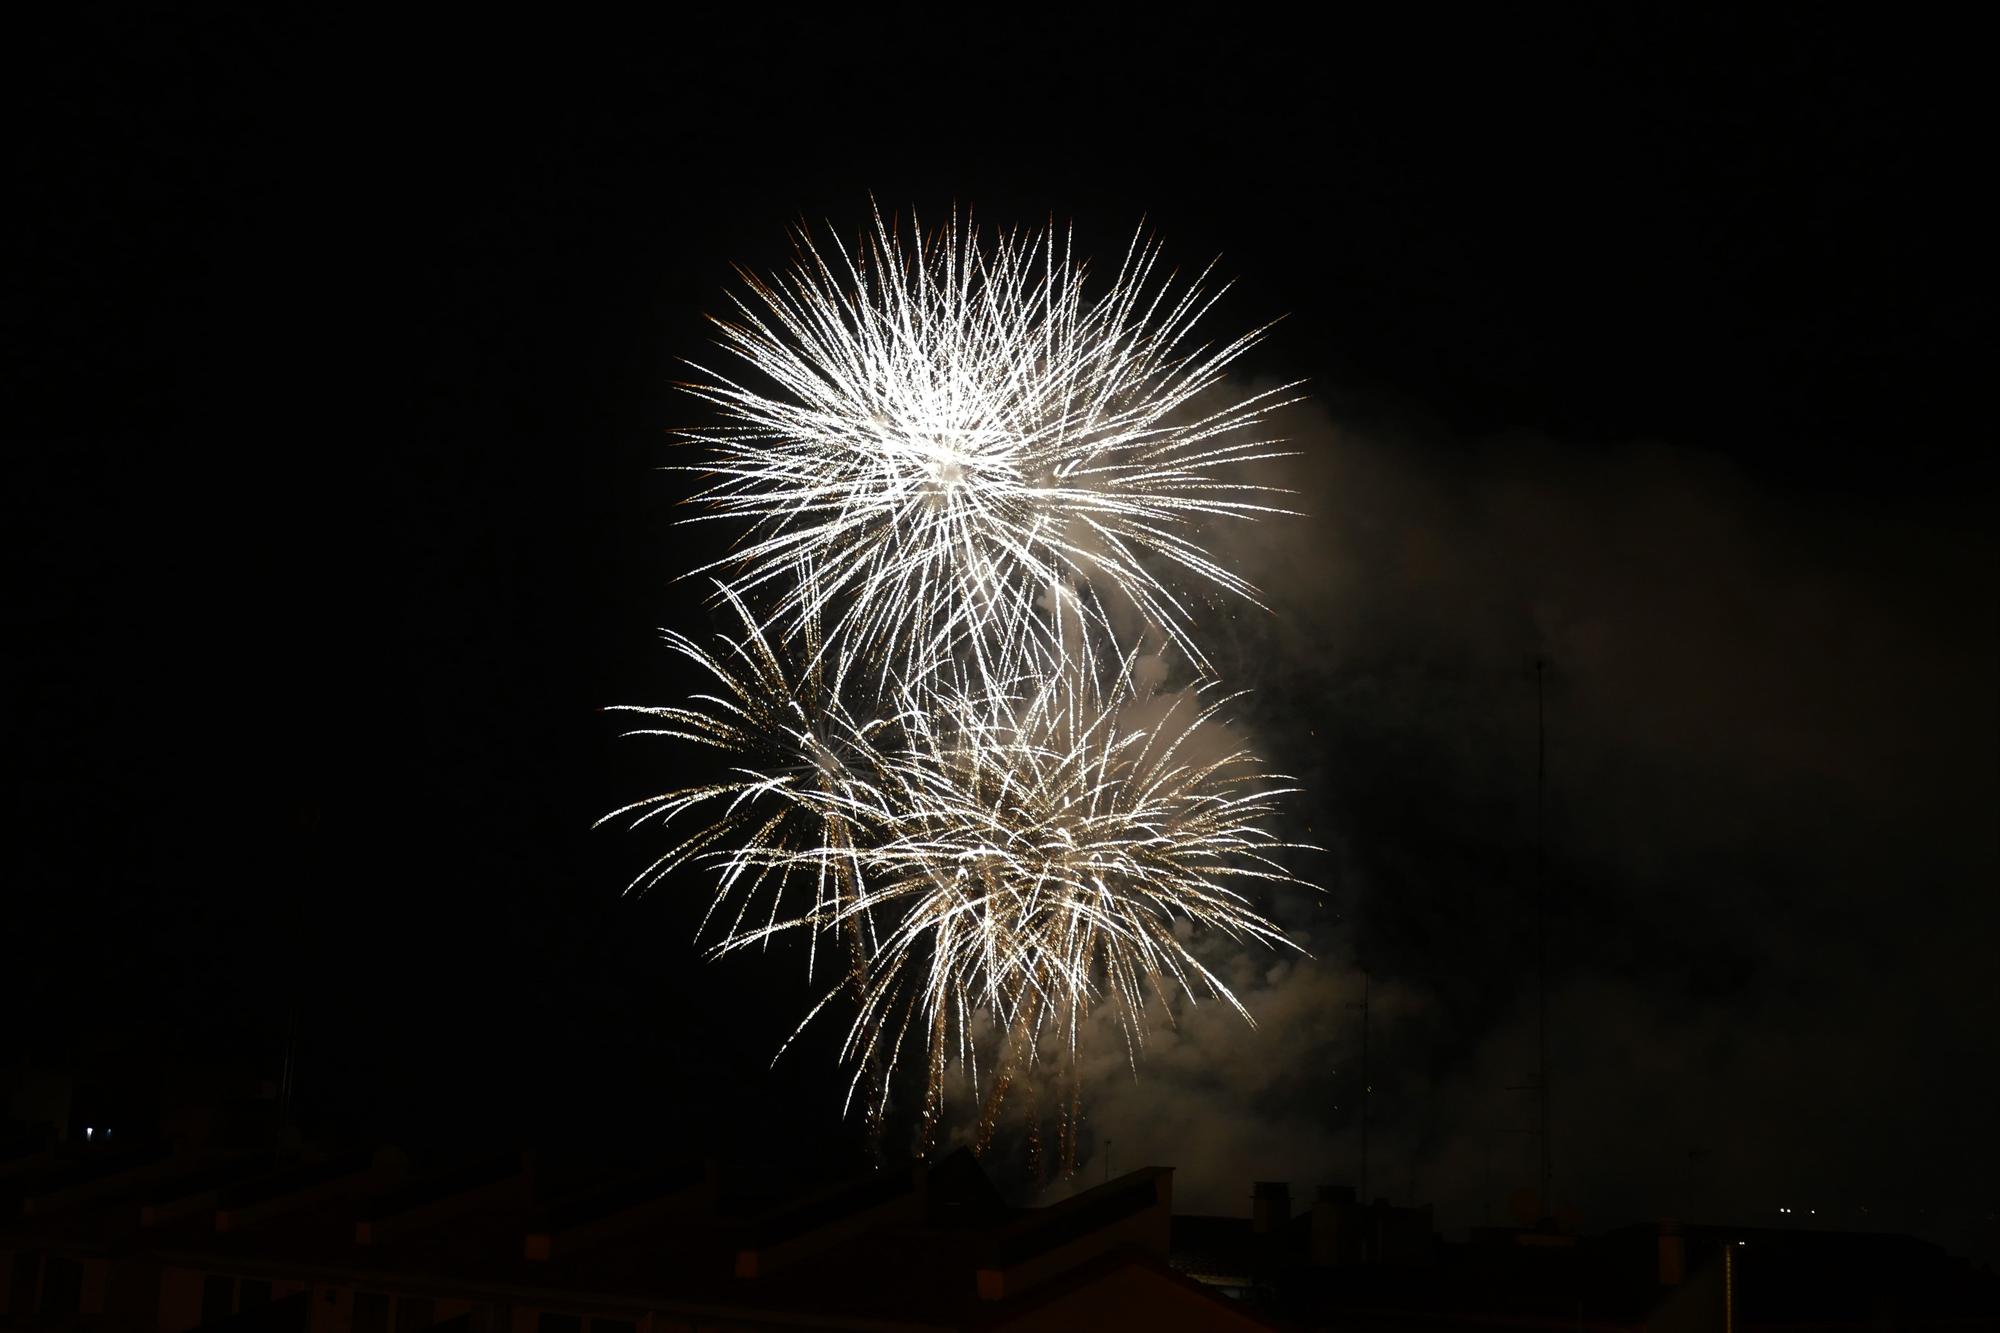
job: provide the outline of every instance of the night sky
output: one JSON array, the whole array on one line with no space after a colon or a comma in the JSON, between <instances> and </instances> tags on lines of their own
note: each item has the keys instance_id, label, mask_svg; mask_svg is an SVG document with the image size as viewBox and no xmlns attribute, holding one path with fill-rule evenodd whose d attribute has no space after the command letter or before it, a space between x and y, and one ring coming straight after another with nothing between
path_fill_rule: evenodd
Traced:
<instances>
[{"instance_id":1,"label":"night sky","mask_svg":"<svg viewBox=\"0 0 2000 1333\"><path fill-rule=\"evenodd\" d=\"M2000 1049L1993 981L2000 862L1994 477L1988 422L1967 403L1976 292L1957 247L1970 175L1942 32L1894 31L1821 11L1693 18L1656 5L1549 18L1357 14L1308 29L1226 6L1114 23L1072 9L778 13L736 6L629 27L582 18L282 22L265 11L89 10L20 47L5 300L8 572L5 970L16 1053L138 1069L227 1063L273 1072L298 1014L300 1116L312 1126L430 1141L577 1130L639 1150L701 1142L744 1156L860 1160L825 1050L767 1065L809 994L797 957L701 962L698 884L621 900L650 843L590 823L683 772L672 753L617 738L605 704L670 701L686 686L654 632L713 623L684 572L712 542L679 526L669 432L699 412L672 388L741 264L772 269L800 217L852 232L870 204L1012 224L1074 219L1081 249L1110 258L1144 218L1179 261L1236 277L1213 328L1284 320L1243 365L1246 383L1309 379L1284 475L1314 518L1216 535L1274 608L1231 620L1219 666L1255 694L1243 724L1311 793L1295 810L1325 894L1272 904L1313 958L1224 957L1261 1026L1206 1008L1088 1108L1119 1164L1172 1163L1191 1204L1240 1212L1250 1179L1354 1180L1361 969L1373 978L1374 1194L1438 1202L1444 1224L1506 1220L1508 1194L1532 1179L1534 947L1535 659L1544 658L1556 1202L1588 1226L1672 1213L1776 1223L1781 1204L1996 1254Z\"/></svg>"}]
</instances>

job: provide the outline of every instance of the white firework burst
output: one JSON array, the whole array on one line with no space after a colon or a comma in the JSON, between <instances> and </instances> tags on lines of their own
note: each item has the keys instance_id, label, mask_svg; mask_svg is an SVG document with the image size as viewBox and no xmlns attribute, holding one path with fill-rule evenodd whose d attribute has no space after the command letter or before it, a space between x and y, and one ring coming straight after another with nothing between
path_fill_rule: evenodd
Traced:
<instances>
[{"instance_id":1,"label":"white firework burst","mask_svg":"<svg viewBox=\"0 0 2000 1333\"><path fill-rule=\"evenodd\" d=\"M706 516L744 519L748 529L715 585L737 626L709 648L670 630L666 639L717 683L681 706L631 709L651 722L633 733L689 740L723 757L720 775L636 802L604 818L673 827L676 840L631 885L643 891L685 867L713 876L711 952L734 953L791 934L840 940L847 966L798 1030L844 996L855 1005L842 1050L870 1121L880 1127L896 1068L923 1060L925 1146L938 1122L952 1065L982 1090L981 1144L1010 1085L1052 1060L1074 1070L1087 1016L1107 1010L1136 1062L1150 1006L1212 998L1249 1013L1197 952L1203 939L1287 945L1252 893L1295 884L1270 825L1289 787L1231 735L1196 635L1195 597L1257 594L1201 545L1203 522L1284 512L1241 469L1283 453L1263 425L1293 386L1233 397L1222 391L1227 369L1263 332L1203 344L1196 329L1215 297L1162 271L1159 245L1140 235L1094 297L1065 234L1008 232L985 239L956 220L908 242L876 212L871 232L853 249L799 233L796 265L776 283L751 276L720 341L745 369L689 386L723 421L683 436L707 450ZM1202 678L1200 689L1159 695L1140 681L1138 644L1175 644ZM1061 1125L1073 1166L1078 1091Z\"/></svg>"},{"instance_id":2,"label":"white firework burst","mask_svg":"<svg viewBox=\"0 0 2000 1333\"><path fill-rule=\"evenodd\" d=\"M1231 736L1219 717L1229 698L1203 702L1194 691L1154 697L1138 684L1129 654L1105 684L1068 671L1012 693L948 691L904 700L866 820L873 837L853 854L859 890L832 918L861 914L890 922L868 962L844 1054L861 1070L895 1066L919 1049L926 1061L927 1116L940 1111L947 1063L954 1061L978 1084L978 1033L989 1030L998 1042L984 1130L1013 1076L1038 1060L1045 1043L1074 1057L1086 1015L1107 1005L1136 1060L1151 1000L1216 998L1250 1015L1190 944L1201 937L1285 945L1285 936L1252 902L1250 889L1300 884L1276 856L1287 847L1264 827L1290 787ZM793 864L813 862L819 853L792 854Z\"/></svg>"},{"instance_id":3,"label":"white firework burst","mask_svg":"<svg viewBox=\"0 0 2000 1333\"><path fill-rule=\"evenodd\" d=\"M1196 330L1217 295L1163 273L1159 243L1136 235L1107 286L1093 296L1067 235L1003 233L986 240L954 218L928 238L912 222L910 243L877 211L871 235L852 248L799 231L794 268L774 283L746 272L734 319L716 320L722 346L743 365L736 378L697 365L708 378L685 387L720 410L723 425L683 433L708 452L700 495L712 515L750 520L746 540L720 567L739 595L761 595L786 639L819 622L835 651L921 677L941 662L970 660L994 677L990 653L1058 658L1120 613L1165 632L1197 666L1207 661L1191 633L1192 595L1214 589L1255 600L1256 590L1202 549L1199 520L1274 513L1273 489L1241 480L1240 467L1282 452L1260 429L1293 385L1235 397L1217 394L1228 368L1265 330L1210 344Z\"/></svg>"},{"instance_id":4,"label":"white firework burst","mask_svg":"<svg viewBox=\"0 0 2000 1333\"><path fill-rule=\"evenodd\" d=\"M711 779L644 798L602 816L599 825L626 818L632 826L695 827L662 853L628 886L628 892L650 889L684 866L698 866L715 872L714 894L700 932L706 934L718 910L733 902L735 911L712 948L719 954L800 925L811 927L815 959L819 925L839 920L853 955L865 949L866 912L846 913L858 890L857 843L872 836L871 813L881 807L877 786L884 759L875 746L883 724L858 721L843 704L836 659L821 653L809 626L801 665L790 666L733 592L718 590L739 620L741 638L719 635L713 650L676 631L662 631L669 645L712 677L720 692L698 694L681 706L616 706L611 710L642 715L652 723L624 734L686 740L726 757L726 769ZM803 884L807 903L796 903Z\"/></svg>"}]
</instances>

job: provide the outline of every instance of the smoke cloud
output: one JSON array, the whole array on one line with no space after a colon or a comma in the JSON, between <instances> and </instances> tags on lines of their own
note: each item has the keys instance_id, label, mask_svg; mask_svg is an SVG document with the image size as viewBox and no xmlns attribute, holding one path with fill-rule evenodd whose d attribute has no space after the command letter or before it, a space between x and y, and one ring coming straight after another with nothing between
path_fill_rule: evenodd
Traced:
<instances>
[{"instance_id":1,"label":"smoke cloud","mask_svg":"<svg viewBox=\"0 0 2000 1333\"><path fill-rule=\"evenodd\" d=\"M1508 1196L1535 1183L1535 1001L1536 659L1543 661L1554 1202L1593 1226L1667 1213L1776 1222L1781 1204L1859 1229L1908 1229L1990 1254L1997 1184L1994 1001L1984 972L1996 923L1996 645L1990 500L1951 506L1838 494L1755 478L1700 450L1643 444L1589 449L1532 437L1463 442L1420 430L1343 433L1312 409L1292 409L1298 457L1272 468L1310 518L1223 525L1213 549L1265 590L1273 613L1216 605L1217 664L1232 687L1254 686L1240 719L1276 767L1304 781L1300 834L1326 850L1299 867L1328 890L1273 905L1310 956L1225 954L1217 960L1258 1022L1205 1002L1156 1027L1133 1078L1114 1033L1092 1044L1087 1142L1110 1145L1114 1167L1171 1163L1186 1207L1242 1214L1253 1178L1291 1179L1296 1198L1320 1183L1358 1183L1362 970L1371 983L1371 1194L1438 1205L1443 1226L1508 1221ZM1950 1216L1915 1215L1918 1197L1959 1199Z\"/></svg>"}]
</instances>

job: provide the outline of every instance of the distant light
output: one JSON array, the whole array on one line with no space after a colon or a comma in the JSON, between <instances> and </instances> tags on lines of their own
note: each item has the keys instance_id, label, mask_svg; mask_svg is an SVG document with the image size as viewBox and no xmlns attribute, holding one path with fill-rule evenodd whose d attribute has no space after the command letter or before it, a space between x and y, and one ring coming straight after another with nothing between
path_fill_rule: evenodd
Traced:
<instances>
[{"instance_id":1,"label":"distant light","mask_svg":"<svg viewBox=\"0 0 2000 1333\"><path fill-rule=\"evenodd\" d=\"M86 1137L89 1138L94 1136L94 1128L86 1125Z\"/></svg>"}]
</instances>

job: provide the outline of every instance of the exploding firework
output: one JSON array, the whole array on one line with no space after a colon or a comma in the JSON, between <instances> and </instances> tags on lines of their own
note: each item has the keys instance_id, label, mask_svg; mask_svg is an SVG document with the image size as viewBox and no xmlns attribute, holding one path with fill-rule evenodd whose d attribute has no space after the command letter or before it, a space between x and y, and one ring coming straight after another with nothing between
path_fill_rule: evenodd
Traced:
<instances>
[{"instance_id":1,"label":"exploding firework","mask_svg":"<svg viewBox=\"0 0 2000 1333\"><path fill-rule=\"evenodd\" d=\"M849 1092L878 1123L889 1091L883 1072L922 1058L926 1136L943 1110L947 1067L955 1061L982 1104L982 1143L1013 1081L1044 1063L1073 1063L1086 1016L1108 1008L1136 1061L1151 1000L1168 1013L1176 993L1242 1005L1189 945L1199 931L1237 941L1286 942L1244 890L1298 882L1274 856L1285 847L1264 827L1288 789L1219 720L1227 699L1203 702L1196 691L1151 695L1126 656L1108 685L1071 670L1011 692L972 692L963 684L905 696L883 720L860 727L834 707L832 728L801 700L827 704L821 680L801 689L751 625L743 643L723 642L729 663L675 635L669 640L724 685L687 708L633 709L663 723L637 733L702 741L735 759L724 779L663 794L613 813L668 822L713 802L721 812L650 866L638 886L693 862L716 875L716 903L736 899L736 913L711 944L717 955L761 944L786 932L843 939L851 969L806 1020L844 996L857 1002L841 1053L855 1068Z\"/></svg>"},{"instance_id":2,"label":"exploding firework","mask_svg":"<svg viewBox=\"0 0 2000 1333\"><path fill-rule=\"evenodd\" d=\"M741 637L718 636L713 650L671 629L662 634L672 648L704 670L720 692L697 694L685 706L619 706L612 710L642 715L651 723L625 733L693 742L727 757L728 768L714 779L651 796L604 815L599 824L625 819L634 827L650 823L685 831L628 886L628 891L649 889L683 866L698 865L716 871L715 890L701 930L707 934L718 910L735 904L714 948L721 953L790 928L839 921L853 959L862 955L865 914L842 913L857 897L856 836L868 837L884 760L875 745L883 724L858 722L842 703L836 659L817 651L817 637L808 632L801 667L790 667L738 599L725 588L720 594L736 613ZM796 902L802 884L807 888L808 906Z\"/></svg>"},{"instance_id":3,"label":"exploding firework","mask_svg":"<svg viewBox=\"0 0 2000 1333\"><path fill-rule=\"evenodd\" d=\"M1249 584L1203 552L1198 522L1279 512L1237 469L1278 452L1260 425L1286 389L1214 402L1226 369L1259 335L1198 345L1193 329L1213 299L1160 274L1158 245L1136 238L1106 289L1090 298L1065 236L1007 234L985 244L953 223L908 247L877 213L872 234L853 251L800 236L796 268L775 285L754 278L721 339L760 387L717 376L688 388L721 411L723 425L685 434L708 449L707 515L747 519L747 534L715 584L737 627L708 647L670 630L667 641L716 683L681 706L630 709L650 722L633 733L695 742L723 758L719 776L639 801L605 817L672 828L674 841L631 885L641 891L686 868L713 877L704 930L719 955L795 934L839 941L846 964L799 1030L844 999L853 1005L841 1055L854 1068L848 1096L880 1128L896 1070L922 1062L923 1149L928 1150L955 1078L981 1102L976 1142L984 1146L1011 1086L1066 1068L1065 1164L1074 1165L1078 1052L1091 1014L1106 1014L1136 1065L1149 1014L1208 997L1249 1013L1197 952L1202 940L1286 944L1250 893L1294 880L1268 827L1289 787L1231 735L1194 633L1193 590L1255 597ZM1197 671L1197 687L1161 694L1136 644L1173 644Z\"/></svg>"},{"instance_id":4,"label":"exploding firework","mask_svg":"<svg viewBox=\"0 0 2000 1333\"><path fill-rule=\"evenodd\" d=\"M1251 904L1246 888L1297 882L1274 856L1284 846L1264 827L1287 788L1227 732L1217 716L1228 700L1203 703L1193 691L1153 698L1136 681L1128 655L1107 688L1072 671L1037 683L1023 696L957 693L907 701L898 719L902 743L887 759L876 839L859 853L861 890L843 910L894 921L872 958L844 1053L863 1067L876 1055L893 1067L913 1044L927 1066L926 1126L942 1112L944 1069L954 1057L985 1103L978 1132L982 1144L1013 1079L1050 1055L1073 1068L1085 1016L1103 1005L1122 1029L1131 1059L1143 1043L1150 1000L1169 1013L1176 994L1218 998L1249 1014L1189 945L1198 935L1279 944L1284 936ZM991 1034L990 1077L982 1088L978 1035Z\"/></svg>"},{"instance_id":5,"label":"exploding firework","mask_svg":"<svg viewBox=\"0 0 2000 1333\"><path fill-rule=\"evenodd\" d=\"M1066 235L1006 233L984 244L954 219L928 239L913 226L910 245L877 212L871 235L852 248L799 231L794 268L775 283L747 274L734 319L716 321L722 347L743 366L739 379L697 366L709 378L685 387L720 410L721 426L684 433L708 455L698 469L712 478L696 498L714 516L750 520L746 541L719 568L739 595L764 597L787 639L818 623L841 654L879 659L910 679L967 659L990 672L989 653L1057 659L1118 616L1164 631L1197 667L1206 661L1191 632L1191 596L1214 589L1255 600L1255 589L1201 548L1197 520L1274 513L1271 489L1240 480L1241 467L1281 452L1260 430L1269 411L1290 399L1290 386L1211 403L1227 369L1264 331L1212 344L1198 341L1197 326L1217 295L1162 273L1158 243L1136 236L1108 285L1092 298Z\"/></svg>"}]
</instances>

